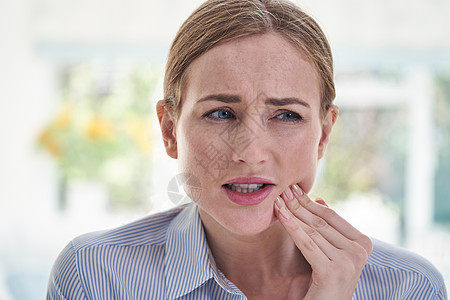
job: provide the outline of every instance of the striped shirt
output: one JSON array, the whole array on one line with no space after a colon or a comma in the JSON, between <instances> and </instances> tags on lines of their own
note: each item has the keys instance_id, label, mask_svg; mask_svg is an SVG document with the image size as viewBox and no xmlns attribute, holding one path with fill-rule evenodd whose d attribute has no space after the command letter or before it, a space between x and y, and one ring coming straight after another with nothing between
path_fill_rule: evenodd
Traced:
<instances>
[{"instance_id":1,"label":"striped shirt","mask_svg":"<svg viewBox=\"0 0 450 300\"><path fill-rule=\"evenodd\" d=\"M191 203L166 212L153 215L115 229L87 234L74 239L61 253L55 262L48 284L47 299L229 299L246 299L245 295L216 268L208 246L196 204ZM431 264L419 256L384 243L374 240L374 248L362 273L354 294L353 299L447 299L443 278Z\"/></svg>"}]
</instances>

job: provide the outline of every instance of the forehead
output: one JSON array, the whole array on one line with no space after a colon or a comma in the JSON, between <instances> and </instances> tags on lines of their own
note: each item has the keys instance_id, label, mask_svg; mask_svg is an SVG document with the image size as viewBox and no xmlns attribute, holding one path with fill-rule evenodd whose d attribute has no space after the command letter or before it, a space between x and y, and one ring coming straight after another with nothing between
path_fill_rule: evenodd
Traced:
<instances>
[{"instance_id":1,"label":"forehead","mask_svg":"<svg viewBox=\"0 0 450 300\"><path fill-rule=\"evenodd\" d=\"M319 102L320 95L318 74L315 68L301 51L280 35L275 33L267 33L237 39L218 45L205 53L194 61L189 67L186 74L187 78L183 91L183 98L188 102L212 94L222 93L235 94L245 99L253 99L258 95L263 93L272 97L299 97Z\"/></svg>"}]
</instances>

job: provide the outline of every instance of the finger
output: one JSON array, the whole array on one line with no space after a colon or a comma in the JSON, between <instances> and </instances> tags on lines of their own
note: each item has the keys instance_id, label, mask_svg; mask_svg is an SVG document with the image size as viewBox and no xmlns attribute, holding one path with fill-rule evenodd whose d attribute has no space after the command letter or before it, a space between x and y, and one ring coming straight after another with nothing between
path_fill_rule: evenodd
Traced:
<instances>
[{"instance_id":1,"label":"finger","mask_svg":"<svg viewBox=\"0 0 450 300\"><path fill-rule=\"evenodd\" d=\"M313 299L331 299L343 293L334 291L334 295L327 294L327 288L332 285L337 285L341 288L346 285L346 281L351 281L352 286L349 289L348 295L351 295L357 283L360 274L368 258L361 259L357 256L355 257L344 251L336 248L329 243L316 231L309 231L304 228L310 228L289 211L284 204L284 202L280 197L276 197L275 212L279 220L291 237L303 256L311 266L312 272L312 279L311 286L308 292Z\"/></svg>"},{"instance_id":2,"label":"finger","mask_svg":"<svg viewBox=\"0 0 450 300\"><path fill-rule=\"evenodd\" d=\"M325 220L328 224L342 233L343 235L352 240L358 239L361 233L348 222L331 209L322 205L311 200L307 194L303 192L297 184L293 184L291 188L288 188L285 192L289 191L294 196L287 199L292 201L289 201L288 206L291 205L293 209L300 211L304 208L313 214L320 217Z\"/></svg>"},{"instance_id":3,"label":"finger","mask_svg":"<svg viewBox=\"0 0 450 300\"><path fill-rule=\"evenodd\" d=\"M363 239L355 241L349 239L327 223L325 220L316 215L315 215L300 205L295 214L292 210L288 211L300 222L300 226L303 230L319 247L326 256L332 261L338 263L338 265L343 264L347 267L354 266L355 270L362 270L369 256L372 249L372 244L369 238L363 235ZM298 202L295 200L284 201L280 199L285 205L287 203ZM281 196L288 198L290 193L287 191ZM301 226L302 222L305 226Z\"/></svg>"},{"instance_id":4,"label":"finger","mask_svg":"<svg viewBox=\"0 0 450 300\"><path fill-rule=\"evenodd\" d=\"M355 228L348 222L340 216L333 210L313 201L295 184L291 188L287 188L282 195L288 208L300 219L310 226L323 234L327 239L337 247L343 249L347 249L353 246L353 241L359 244L365 249L367 253L370 253L372 249L372 243L370 239ZM344 236L347 239L341 239L340 235Z\"/></svg>"},{"instance_id":5,"label":"finger","mask_svg":"<svg viewBox=\"0 0 450 300\"><path fill-rule=\"evenodd\" d=\"M289 191L285 191L282 195L284 202L291 212L300 220L308 226L309 226L311 231L314 230L321 234L325 239L335 247L339 249L345 249L350 247L351 240L344 236L338 231L327 223L323 218L314 214L299 204L299 202L294 199L290 199L293 197L292 193L289 197Z\"/></svg>"},{"instance_id":6,"label":"finger","mask_svg":"<svg viewBox=\"0 0 450 300\"><path fill-rule=\"evenodd\" d=\"M314 267L318 267L332 260L338 260L342 259L342 252L323 237L318 231L312 228L297 218L292 212L288 210L283 201L283 200L278 197L277 198L275 206L276 215L291 237L297 246L311 265Z\"/></svg>"}]
</instances>

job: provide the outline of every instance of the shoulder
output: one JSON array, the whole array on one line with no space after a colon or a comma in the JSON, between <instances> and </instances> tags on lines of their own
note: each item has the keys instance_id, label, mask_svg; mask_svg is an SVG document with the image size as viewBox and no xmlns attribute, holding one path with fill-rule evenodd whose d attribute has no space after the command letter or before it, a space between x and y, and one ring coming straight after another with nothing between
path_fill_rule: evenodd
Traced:
<instances>
[{"instance_id":1,"label":"shoulder","mask_svg":"<svg viewBox=\"0 0 450 300\"><path fill-rule=\"evenodd\" d=\"M374 239L372 239L374 247L367 264L368 266L389 272L406 273L417 276L425 277L433 283L438 284L442 281L442 277L438 270L427 260L421 256L405 249Z\"/></svg>"},{"instance_id":2,"label":"shoulder","mask_svg":"<svg viewBox=\"0 0 450 300\"><path fill-rule=\"evenodd\" d=\"M359 291L392 299L393 298L398 299L419 297L421 299L446 299L446 291L442 275L439 272L429 261L422 257L405 249L385 243L372 238L373 244L373 250L363 271L358 285Z\"/></svg>"},{"instance_id":3,"label":"shoulder","mask_svg":"<svg viewBox=\"0 0 450 300\"><path fill-rule=\"evenodd\" d=\"M154 214L128 224L109 230L95 232L82 235L72 240L60 253L51 271L47 291L47 299L81 299L93 297L101 298L100 291L107 293L108 288L98 289L96 285L107 287L114 281L117 286L126 279L132 267L136 274L151 274L154 278L160 276L161 263L164 259L164 248L166 241L167 231L173 219L183 210L185 206L180 206L165 212ZM134 266L133 261L145 256L146 261Z\"/></svg>"},{"instance_id":4,"label":"shoulder","mask_svg":"<svg viewBox=\"0 0 450 300\"><path fill-rule=\"evenodd\" d=\"M75 252L88 249L92 247L105 246L126 246L161 245L165 244L167 230L172 220L182 211L185 206L180 206L170 210L150 215L146 217L113 229L88 233L75 238L72 242L73 247Z\"/></svg>"}]
</instances>

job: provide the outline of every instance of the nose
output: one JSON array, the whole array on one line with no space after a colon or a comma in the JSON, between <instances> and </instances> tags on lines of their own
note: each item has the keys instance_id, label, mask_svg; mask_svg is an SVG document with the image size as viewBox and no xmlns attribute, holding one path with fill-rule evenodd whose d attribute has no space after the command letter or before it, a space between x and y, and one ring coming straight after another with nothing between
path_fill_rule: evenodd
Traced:
<instances>
[{"instance_id":1,"label":"nose","mask_svg":"<svg viewBox=\"0 0 450 300\"><path fill-rule=\"evenodd\" d=\"M232 151L231 160L236 163L245 163L251 165L257 165L266 162L269 156L267 140L264 129L260 127L260 125L252 121L248 122L241 121L233 124L226 131L226 139L224 140L230 147Z\"/></svg>"}]
</instances>

